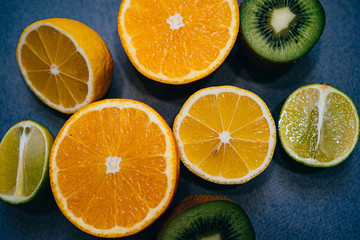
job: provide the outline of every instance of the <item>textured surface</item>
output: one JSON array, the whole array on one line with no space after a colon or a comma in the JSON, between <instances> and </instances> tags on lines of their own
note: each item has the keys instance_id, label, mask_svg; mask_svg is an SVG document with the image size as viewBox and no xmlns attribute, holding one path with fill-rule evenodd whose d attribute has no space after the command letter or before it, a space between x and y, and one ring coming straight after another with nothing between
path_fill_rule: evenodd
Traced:
<instances>
[{"instance_id":1,"label":"textured surface","mask_svg":"<svg viewBox=\"0 0 360 240\"><path fill-rule=\"evenodd\" d=\"M52 17L65 17L81 21L97 31L108 45L114 59L114 72L112 84L105 98L131 98L148 104L160 113L171 126L176 115L187 98L197 90L208 86L223 85L234 85L252 91L260 96L266 102L277 122L281 107L288 95L299 87L311 83L324 82L339 88L350 96L360 108L360 29L358 25L360 21L360 2L356 0L343 1L337 0L322 0L326 15L326 25L323 35L318 43L308 55L290 68L278 73L269 73L256 69L247 63L236 44L224 63L212 74L204 79L194 83L182 86L169 86L154 82L144 77L132 66L121 45L116 26L117 16L120 1L102 0L73 1L69 0L39 1L0 0L0 108L0 134L1 138L12 125L23 119L30 119L41 123L56 135L69 116L59 113L43 104L26 86L16 62L15 53L18 40L23 29L36 20ZM172 206L188 195L199 193L210 193L225 196L238 202L245 210L253 223L258 239L360 239L360 147L358 146L350 157L343 163L333 168L325 169L313 169L298 164L289 158L278 143L272 161L267 169L257 177L246 184L235 186L222 186L202 181L182 165L179 184ZM0 201L0 239L97 239L80 231L65 218L57 207L50 191L40 203L15 207ZM160 224L157 222L144 231L127 239L155 239Z\"/></svg>"}]
</instances>

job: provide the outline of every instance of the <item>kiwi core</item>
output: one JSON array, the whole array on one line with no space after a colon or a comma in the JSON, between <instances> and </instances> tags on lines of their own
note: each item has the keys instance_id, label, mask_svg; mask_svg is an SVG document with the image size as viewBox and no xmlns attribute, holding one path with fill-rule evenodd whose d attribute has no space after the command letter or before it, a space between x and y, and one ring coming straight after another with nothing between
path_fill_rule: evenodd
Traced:
<instances>
[{"instance_id":1,"label":"kiwi core","mask_svg":"<svg viewBox=\"0 0 360 240\"><path fill-rule=\"evenodd\" d=\"M288 28L289 25L295 17L296 15L288 8L290 7L286 7L282 8L273 10L271 17L271 25L274 29L276 33L278 33L287 28Z\"/></svg>"},{"instance_id":2,"label":"kiwi core","mask_svg":"<svg viewBox=\"0 0 360 240\"><path fill-rule=\"evenodd\" d=\"M182 17L179 13L178 13L174 14L175 15L169 17L166 21L170 26L171 31L172 30L176 30L180 28L185 26L183 22L182 21L183 18Z\"/></svg>"},{"instance_id":3,"label":"kiwi core","mask_svg":"<svg viewBox=\"0 0 360 240\"><path fill-rule=\"evenodd\" d=\"M221 240L221 235L220 234L217 234L207 237L200 239L203 240Z\"/></svg>"},{"instance_id":4,"label":"kiwi core","mask_svg":"<svg viewBox=\"0 0 360 240\"><path fill-rule=\"evenodd\" d=\"M115 173L119 171L120 169L120 165L121 159L122 158L114 156L116 157L110 157L106 158L106 163L105 163L107 167L107 172L106 170L107 175L109 173Z\"/></svg>"}]
</instances>

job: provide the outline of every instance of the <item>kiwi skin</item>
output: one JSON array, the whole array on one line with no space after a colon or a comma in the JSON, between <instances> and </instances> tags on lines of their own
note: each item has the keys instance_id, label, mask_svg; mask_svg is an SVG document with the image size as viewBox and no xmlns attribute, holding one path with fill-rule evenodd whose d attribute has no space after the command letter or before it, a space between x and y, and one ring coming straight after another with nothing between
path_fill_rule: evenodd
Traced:
<instances>
[{"instance_id":1,"label":"kiwi skin","mask_svg":"<svg viewBox=\"0 0 360 240\"><path fill-rule=\"evenodd\" d=\"M241 26L241 19L240 17L239 32L239 39L238 39L241 51L242 51L243 55L247 57L247 58L250 62L252 64L257 68L269 71L278 71L283 70L291 66L308 54L320 39L321 35L318 39L308 51L301 57L292 61L286 62L280 62L272 61L263 57L255 52L249 45L245 39ZM324 30L325 28L326 20L326 16L323 8L324 16ZM242 1L239 8L239 12L241 12L241 8L243 4L243 1Z\"/></svg>"},{"instance_id":2,"label":"kiwi skin","mask_svg":"<svg viewBox=\"0 0 360 240\"><path fill-rule=\"evenodd\" d=\"M189 196L183 199L178 205L173 208L164 221L162 225L159 230L159 232L156 239L159 240L161 239L162 234L164 230L171 221L179 214L186 210L199 204L211 201L220 200L230 201L231 202L237 204L236 202L228 198L221 196L214 195L208 194L198 194L190 196Z\"/></svg>"}]
</instances>

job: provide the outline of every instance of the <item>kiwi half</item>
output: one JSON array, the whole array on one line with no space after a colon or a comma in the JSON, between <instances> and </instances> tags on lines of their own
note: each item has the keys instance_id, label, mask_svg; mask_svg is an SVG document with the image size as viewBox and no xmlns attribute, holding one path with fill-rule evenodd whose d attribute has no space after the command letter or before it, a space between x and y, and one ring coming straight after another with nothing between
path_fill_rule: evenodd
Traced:
<instances>
[{"instance_id":1,"label":"kiwi half","mask_svg":"<svg viewBox=\"0 0 360 240\"><path fill-rule=\"evenodd\" d=\"M250 59L256 62L271 63L292 63L304 56L316 43L321 37L325 24L325 13L321 3L317 0L244 0L240 7L240 22L241 38L242 44L248 48L246 52L251 54Z\"/></svg>"},{"instance_id":2,"label":"kiwi half","mask_svg":"<svg viewBox=\"0 0 360 240\"><path fill-rule=\"evenodd\" d=\"M170 214L168 219L165 223L163 228L161 229L157 239L162 240L230 240L255 239L255 232L250 220L243 209L237 204L231 200L223 197L205 194L199 194L184 199Z\"/></svg>"}]
</instances>

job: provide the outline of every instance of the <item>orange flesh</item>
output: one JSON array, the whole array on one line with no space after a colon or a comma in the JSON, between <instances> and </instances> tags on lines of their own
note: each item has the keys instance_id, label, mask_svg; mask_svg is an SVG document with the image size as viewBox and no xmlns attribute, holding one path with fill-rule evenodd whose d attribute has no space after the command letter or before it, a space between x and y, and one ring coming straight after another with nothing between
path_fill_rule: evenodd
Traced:
<instances>
[{"instance_id":1,"label":"orange flesh","mask_svg":"<svg viewBox=\"0 0 360 240\"><path fill-rule=\"evenodd\" d=\"M56 163L59 170L58 175L58 185L70 211L77 217L82 218L84 222L98 229L110 229L116 226L125 227L130 227L144 219L151 208L155 208L164 197L168 186L168 181L165 173L166 163L164 156L166 149L165 137L159 127L150 121L147 115L140 110L133 108L125 108L121 109L114 107L86 113L69 127L68 133L59 145L56 159ZM120 157L119 171L106 173L107 169L106 161L108 157Z\"/></svg>"},{"instance_id":2,"label":"orange flesh","mask_svg":"<svg viewBox=\"0 0 360 240\"><path fill-rule=\"evenodd\" d=\"M155 74L161 73L167 77L172 78L185 76L192 71L199 71L205 69L211 65L218 56L230 38L229 28L231 25L231 18L232 14L228 3L224 1L185 1L181 0L173 1L155 1L131 0L131 6L125 11L125 28L127 33L131 39L131 45L136 49L136 57L140 64L150 71ZM171 22L173 16L180 16L182 19L173 20L173 26Z\"/></svg>"},{"instance_id":3,"label":"orange flesh","mask_svg":"<svg viewBox=\"0 0 360 240\"><path fill-rule=\"evenodd\" d=\"M69 108L73 107L78 103L82 103L86 98L88 91L88 87L87 83L89 78L89 73L86 61L77 49L73 42L69 38L52 27L46 26L42 26L30 32L26 38L25 43L21 49L21 60L29 79L35 89L42 93L48 100L54 104ZM56 66L59 72L51 72L52 67Z\"/></svg>"},{"instance_id":4,"label":"orange flesh","mask_svg":"<svg viewBox=\"0 0 360 240\"><path fill-rule=\"evenodd\" d=\"M199 99L193 104L189 110L189 115L184 118L180 127L179 132L180 138L184 145L184 151L189 161L190 161L204 172L213 176L219 176L230 179L243 177L250 171L257 169L263 162L266 158L269 146L270 132L269 125L265 118L259 105L249 97L245 96L239 96L233 93L226 92L216 95L212 94L204 96ZM224 132L228 132L230 137L228 142L222 142L219 135Z\"/></svg>"}]
</instances>

